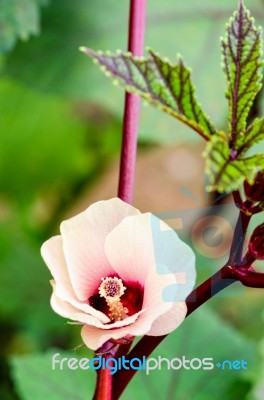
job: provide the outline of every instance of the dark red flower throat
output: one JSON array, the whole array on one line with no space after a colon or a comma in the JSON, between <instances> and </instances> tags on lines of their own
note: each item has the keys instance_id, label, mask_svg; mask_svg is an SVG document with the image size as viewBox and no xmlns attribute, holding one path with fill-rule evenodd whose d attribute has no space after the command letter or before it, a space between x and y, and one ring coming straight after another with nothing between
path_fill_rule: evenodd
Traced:
<instances>
[{"instance_id":1,"label":"dark red flower throat","mask_svg":"<svg viewBox=\"0 0 264 400\"><path fill-rule=\"evenodd\" d=\"M119 276L113 275L104 279L102 279L104 283L99 284L97 289L93 295L88 299L90 305L97 310L102 312L108 316L112 320L111 322L112 324L114 318L113 316L112 303L119 304L122 309L124 310L122 314L119 319L124 319L125 316L129 316L133 315L138 312L142 309L143 301L143 297L144 291L142 285L137 282L129 281L125 281L121 280ZM115 301L115 294L118 293L118 284L122 285L122 291L120 296Z\"/></svg>"}]
</instances>

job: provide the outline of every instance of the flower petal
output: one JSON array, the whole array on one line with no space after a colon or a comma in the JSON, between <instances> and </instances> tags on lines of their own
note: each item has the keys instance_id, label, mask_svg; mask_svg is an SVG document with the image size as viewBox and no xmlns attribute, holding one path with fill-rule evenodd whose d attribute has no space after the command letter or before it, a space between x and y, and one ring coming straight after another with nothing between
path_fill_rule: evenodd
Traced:
<instances>
[{"instance_id":1,"label":"flower petal","mask_svg":"<svg viewBox=\"0 0 264 400\"><path fill-rule=\"evenodd\" d=\"M150 272L146 281L143 306L146 305L150 306L144 309L140 312L122 321L120 321L114 324L108 324L112 329L103 331L95 326L89 326L85 325L82 330L82 337L85 344L90 348L95 350L99 348L102 344L111 339L118 339L126 336L127 335L137 336L145 334L150 330L154 321L169 311L173 307L173 303L164 302L162 296L162 291L168 284L175 283L175 279L174 275L160 277L157 274L156 277ZM126 326L123 325L127 324L128 320L132 322Z\"/></svg>"},{"instance_id":2,"label":"flower petal","mask_svg":"<svg viewBox=\"0 0 264 400\"><path fill-rule=\"evenodd\" d=\"M195 257L191 248L180 239L175 231L158 218L148 213L127 217L107 235L105 243L105 252L110 264L120 277L125 281L137 281L144 287L149 270L160 276L167 275L173 276L176 272L185 274L185 284L180 287L180 297L179 301L184 301L187 296L191 291L195 282Z\"/></svg>"},{"instance_id":3,"label":"flower petal","mask_svg":"<svg viewBox=\"0 0 264 400\"><path fill-rule=\"evenodd\" d=\"M166 311L171 308L172 302L168 302L164 301L163 294L163 290L169 286L176 284L176 280L175 275L158 275L155 270L154 271L150 271L145 282L143 303L142 307L149 309L157 306L161 304L166 305Z\"/></svg>"},{"instance_id":4,"label":"flower petal","mask_svg":"<svg viewBox=\"0 0 264 400\"><path fill-rule=\"evenodd\" d=\"M175 231L168 227L168 225L161 220L159 224L157 220L152 219L152 227L155 234L155 257L157 268L157 273L161 276L170 274L174 274L176 278L176 285L167 288L166 294L164 290L164 301L173 301L184 302L191 291L192 291L195 284L196 277L195 260L195 255L190 246L189 246L179 238Z\"/></svg>"},{"instance_id":5,"label":"flower petal","mask_svg":"<svg viewBox=\"0 0 264 400\"><path fill-rule=\"evenodd\" d=\"M57 297L69 303L77 309L91 315L96 318L97 318L103 323L107 323L110 321L108 317L101 312L96 310L86 303L83 303L78 300L74 291L71 284L65 260L63 253L62 240L61 236L55 236L48 240L43 244L41 248L41 252L42 256L48 267L53 277L55 282L51 282Z\"/></svg>"},{"instance_id":6,"label":"flower petal","mask_svg":"<svg viewBox=\"0 0 264 400\"><path fill-rule=\"evenodd\" d=\"M162 315L154 321L152 325L150 330L147 333L147 335L152 336L158 336L165 335L171 332L177 328L184 320L186 316L187 311L187 307L185 302L176 302L169 311Z\"/></svg>"},{"instance_id":7,"label":"flower petal","mask_svg":"<svg viewBox=\"0 0 264 400\"><path fill-rule=\"evenodd\" d=\"M113 338L118 339L123 337L127 335L129 330L127 327L110 331L103 331L93 326L88 325L84 325L81 331L82 340L87 347L93 350L96 350L100 348L104 343Z\"/></svg>"},{"instance_id":8,"label":"flower petal","mask_svg":"<svg viewBox=\"0 0 264 400\"><path fill-rule=\"evenodd\" d=\"M97 314L102 314L100 311L93 309L91 314L84 312L76 307L72 304L59 298L56 293L56 288L55 286L51 298L51 305L54 311L60 315L64 317L83 324L86 324L100 328L102 330L110 330L116 328L121 328L133 324L141 314L147 311L144 309L123 320L111 323L108 317L103 314L105 316L105 323L101 322Z\"/></svg>"},{"instance_id":9,"label":"flower petal","mask_svg":"<svg viewBox=\"0 0 264 400\"><path fill-rule=\"evenodd\" d=\"M41 248L41 254L53 277L56 282L57 289L57 294L63 298L67 299L67 297L75 297L69 276L63 252L62 241L61 236L56 236L51 238L44 243Z\"/></svg>"},{"instance_id":10,"label":"flower petal","mask_svg":"<svg viewBox=\"0 0 264 400\"><path fill-rule=\"evenodd\" d=\"M105 242L105 253L111 265L118 275L125 281L132 281L139 282L143 287L150 269L155 267L155 257L152 232L151 227L151 222L152 214L148 213L138 215L124 218L120 224L113 229L107 236Z\"/></svg>"},{"instance_id":11,"label":"flower petal","mask_svg":"<svg viewBox=\"0 0 264 400\"><path fill-rule=\"evenodd\" d=\"M59 294L58 293L57 289L57 285L54 280L50 280L51 284L53 288L53 291L58 299L63 303L63 302L70 305L74 308L77 313L84 313L93 317L99 320L102 324L106 324L110 322L110 319L102 312L90 306L89 304L81 302L77 299L74 293L73 292L73 296L69 297L69 296L64 297ZM74 320L77 321L76 317L75 315Z\"/></svg>"},{"instance_id":12,"label":"flower petal","mask_svg":"<svg viewBox=\"0 0 264 400\"><path fill-rule=\"evenodd\" d=\"M51 306L55 312L65 318L67 318L76 322L78 322L82 324L90 324L99 327L101 327L102 324L97 318L83 312L77 309L69 303L60 299L61 298L57 297L55 292L53 292L51 298Z\"/></svg>"},{"instance_id":13,"label":"flower petal","mask_svg":"<svg viewBox=\"0 0 264 400\"><path fill-rule=\"evenodd\" d=\"M103 330L95 326L88 325L84 325L81 332L82 338L86 346L91 349L96 350L102 346L105 342L111 339L119 339L124 337L128 335L135 336L140 336L145 334L150 330L154 320L162 315L166 312L165 307L168 311L169 306L168 303L164 306L165 303L162 303L157 306L147 310L138 317L135 322L129 325L114 329L107 330Z\"/></svg>"},{"instance_id":14,"label":"flower petal","mask_svg":"<svg viewBox=\"0 0 264 400\"><path fill-rule=\"evenodd\" d=\"M61 224L61 230L63 241L63 247L71 282L78 298L83 301L92 295L95 289L100 283L100 279L109 275L114 272L104 253L104 244L107 234L127 216L138 214L139 210L116 198L105 201L101 201L92 205L84 212L66 221Z\"/></svg>"},{"instance_id":15,"label":"flower petal","mask_svg":"<svg viewBox=\"0 0 264 400\"><path fill-rule=\"evenodd\" d=\"M136 336L140 336L146 333L146 326L137 323L137 321L133 324L125 327L109 330L103 330L91 325L84 325L82 329L81 334L83 341L87 347L93 350L96 350L102 346L106 342L111 339L119 339L124 337L128 335Z\"/></svg>"}]
</instances>

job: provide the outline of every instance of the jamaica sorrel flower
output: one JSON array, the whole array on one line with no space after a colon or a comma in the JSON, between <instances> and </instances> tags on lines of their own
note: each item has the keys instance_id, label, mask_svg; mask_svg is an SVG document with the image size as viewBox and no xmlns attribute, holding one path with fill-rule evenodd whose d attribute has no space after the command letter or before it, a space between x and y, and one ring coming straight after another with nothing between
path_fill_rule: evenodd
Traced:
<instances>
[{"instance_id":1,"label":"jamaica sorrel flower","mask_svg":"<svg viewBox=\"0 0 264 400\"><path fill-rule=\"evenodd\" d=\"M195 276L194 255L191 249L179 239L176 233L151 213L142 214L135 208L114 197L114 199L98 202L92 205L85 211L61 224L61 235L53 237L43 244L41 251L43 257L54 278L51 282L53 289L51 305L55 312L64 317L83 324L81 333L84 343L90 348L96 350L109 340L118 339L145 334L156 336L167 334L179 326L185 318L186 312L185 299L194 286Z\"/></svg>"}]
</instances>

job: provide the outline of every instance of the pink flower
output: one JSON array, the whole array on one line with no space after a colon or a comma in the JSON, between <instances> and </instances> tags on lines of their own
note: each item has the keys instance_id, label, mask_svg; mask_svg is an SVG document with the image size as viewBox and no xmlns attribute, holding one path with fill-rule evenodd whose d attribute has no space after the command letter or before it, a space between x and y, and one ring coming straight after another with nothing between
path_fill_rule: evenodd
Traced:
<instances>
[{"instance_id":1,"label":"pink flower","mask_svg":"<svg viewBox=\"0 0 264 400\"><path fill-rule=\"evenodd\" d=\"M83 324L81 333L84 343L90 348L96 350L109 340L146 334L153 336L164 335L171 332L182 323L186 315L185 299L194 286L195 276L195 261L193 252L186 244L182 242L174 231L152 214L148 213L142 214L135 208L115 198L105 201L101 201L92 205L85 211L61 224L61 235L53 237L45 242L41 249L41 253L54 279L51 281L53 289L51 304L54 311L64 317Z\"/></svg>"}]
</instances>

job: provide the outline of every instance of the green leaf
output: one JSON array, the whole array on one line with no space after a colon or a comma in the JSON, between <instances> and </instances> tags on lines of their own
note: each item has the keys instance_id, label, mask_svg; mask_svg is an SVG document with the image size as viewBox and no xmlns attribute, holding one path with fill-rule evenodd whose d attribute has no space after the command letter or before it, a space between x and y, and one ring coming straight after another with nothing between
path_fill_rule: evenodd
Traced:
<instances>
[{"instance_id":1,"label":"green leaf","mask_svg":"<svg viewBox=\"0 0 264 400\"><path fill-rule=\"evenodd\" d=\"M27 40L30 35L37 35L40 31L40 9L41 5L46 4L47 0L0 0L0 23L1 27L0 36L0 51L10 51L13 47L18 39Z\"/></svg>"},{"instance_id":2,"label":"green leaf","mask_svg":"<svg viewBox=\"0 0 264 400\"><path fill-rule=\"evenodd\" d=\"M11 362L13 374L13 378L18 392L23 400L64 400L69 399L80 400L92 398L93 391L95 386L95 372L80 369L76 370L72 370L66 367L61 370L58 368L52 369L52 356L56 353L60 352L60 357L75 358L81 358L74 352L66 352L58 350L44 354L34 354L20 357L18 356L11 358Z\"/></svg>"},{"instance_id":3,"label":"green leaf","mask_svg":"<svg viewBox=\"0 0 264 400\"><path fill-rule=\"evenodd\" d=\"M175 66L168 61L159 57L157 54L149 50L149 58L139 57L135 57L128 53L120 53L116 54L97 52L89 49L83 48L84 52L94 58L101 66L106 75L117 79L117 83L121 84L127 91L137 94L153 105L191 127L206 139L216 132L209 119L204 113L195 96L195 90L190 77L190 70L186 67L181 59Z\"/></svg>"},{"instance_id":4,"label":"green leaf","mask_svg":"<svg viewBox=\"0 0 264 400\"><path fill-rule=\"evenodd\" d=\"M78 52L78 47L82 45L96 49L127 49L127 28L128 2L111 0L90 0L87 8L87 0L78 0L70 1L52 0L51 6L43 8L41 21L42 33L25 43L18 42L14 50L5 58L4 75L24 82L29 87L51 93L55 93L76 101L91 101L101 105L121 119L123 110L123 92L115 88L108 80L100 79L97 68ZM216 125L226 130L226 100L222 94L225 83L224 76L220 68L219 39L227 20L233 12L236 1L224 0L220 2L213 0L164 0L160 2L152 2L148 10L145 44L174 60L176 52L183 55L186 64L191 66L199 100ZM182 138L192 143L199 140L198 135L187 127L164 113L159 113L152 107L146 107L141 114L140 129L140 138L149 141L169 144L182 142ZM264 24L263 6L259 0L247 0L246 3L259 24ZM67 73L64 72L67 64Z\"/></svg>"},{"instance_id":5,"label":"green leaf","mask_svg":"<svg viewBox=\"0 0 264 400\"><path fill-rule=\"evenodd\" d=\"M238 137L244 137L247 121L248 114L253 103L254 98L261 88L262 84L262 69L263 63L261 59L262 53L262 42L261 37L262 31L260 27L256 28L248 10L240 0L238 12L237 10L227 26L226 38L222 40L222 47L224 62L224 70L226 74L228 85L228 89L226 95L229 102L229 128L231 135L231 145L234 150L236 147L236 141Z\"/></svg>"},{"instance_id":6,"label":"green leaf","mask_svg":"<svg viewBox=\"0 0 264 400\"><path fill-rule=\"evenodd\" d=\"M256 118L253 123L249 126L243 137L240 136L238 141L237 142L238 150L238 154L240 155L244 153L248 150L253 146L258 143L264 139L264 118Z\"/></svg>"},{"instance_id":7,"label":"green leaf","mask_svg":"<svg viewBox=\"0 0 264 400\"><path fill-rule=\"evenodd\" d=\"M255 177L258 171L262 170L264 167L264 154L257 154L251 157L240 159L233 159L232 152L229 147L227 138L221 131L221 135L215 135L208 144L204 155L206 158L206 171L209 177L209 185L206 190L212 191L216 191L229 193L238 189L246 178L249 183L253 183Z\"/></svg>"},{"instance_id":8,"label":"green leaf","mask_svg":"<svg viewBox=\"0 0 264 400\"><path fill-rule=\"evenodd\" d=\"M247 378L246 371L240 370L219 369L215 367L211 370L189 370L182 368L178 370L167 369L167 363L163 361L160 369L152 370L147 376L145 371L139 371L120 399L131 400L137 398L147 400L177 399L182 400L187 399L203 400L208 398L216 400L232 400L236 398L242 399L239 383L246 383ZM248 363L248 369L253 367L257 362L256 352L252 342L245 338L236 330L227 324L220 318L214 314L205 306L192 315L174 332L170 334L151 356L158 359L158 357L171 359L184 357L188 359L199 358L213 358L214 365L227 359L231 361L242 360ZM80 400L92 398L95 381L95 375L94 371L71 370L66 367L62 370L56 369L52 371L51 358L53 354L59 352L62 357L81 357L74 352L67 352L56 350L40 355L29 355L21 357L12 357L11 361L12 367L12 373L16 389L22 400L60 400L71 399ZM219 332L221 332L221 346L218 344ZM230 392L236 386L236 397Z\"/></svg>"},{"instance_id":9,"label":"green leaf","mask_svg":"<svg viewBox=\"0 0 264 400\"><path fill-rule=\"evenodd\" d=\"M248 398L248 399L253 400L263 400L264 390L264 347L263 340L262 340L259 345L258 349L260 354L262 358L261 362L262 361L260 366L256 372L253 377L254 381L253 387ZM262 315L262 324L263 322L263 313Z\"/></svg>"},{"instance_id":10,"label":"green leaf","mask_svg":"<svg viewBox=\"0 0 264 400\"><path fill-rule=\"evenodd\" d=\"M213 359L214 364L221 363L226 359L231 361L244 359L248 364L248 368L252 368L257 359L253 357L256 352L251 342L243 337L240 333L226 323L208 309L208 306L204 306L189 317L184 322L176 331L170 334L158 348L154 351L150 357L156 358L160 357L169 359L185 357L188 360L195 358L202 359L208 357ZM127 388L120 400L133 400L137 398L148 400L156 399L154 400L174 399L181 400L189 399L200 400L210 399L219 400L233 400L234 398L241 399L245 397L239 397L239 383L245 379L245 371L223 370L216 367L211 370L189 370L182 368L178 370L167 369L165 360L161 365L161 369L150 371L148 377L145 372L138 372L136 376ZM237 383L237 395L233 397L230 393L230 388ZM221 346L219 346L219 340L221 340Z\"/></svg>"}]
</instances>

